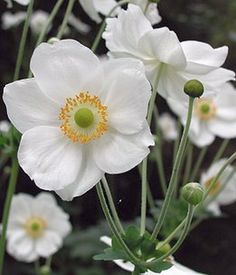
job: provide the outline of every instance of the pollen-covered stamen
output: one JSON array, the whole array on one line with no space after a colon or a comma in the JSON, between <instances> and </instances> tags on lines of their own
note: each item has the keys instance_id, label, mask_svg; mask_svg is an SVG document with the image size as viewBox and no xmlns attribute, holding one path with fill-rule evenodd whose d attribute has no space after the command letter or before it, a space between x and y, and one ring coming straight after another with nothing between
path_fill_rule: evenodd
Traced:
<instances>
[{"instance_id":1,"label":"pollen-covered stamen","mask_svg":"<svg viewBox=\"0 0 236 275\"><path fill-rule=\"evenodd\" d=\"M32 217L28 219L25 225L25 228L26 232L30 237L37 238L43 235L44 231L47 226L47 224L45 220L43 218L39 217Z\"/></svg>"},{"instance_id":2,"label":"pollen-covered stamen","mask_svg":"<svg viewBox=\"0 0 236 275\"><path fill-rule=\"evenodd\" d=\"M221 185L220 181L217 181L210 190L209 195L213 195L217 194L221 187ZM205 188L208 189L211 185L214 179L214 177L211 178L204 183Z\"/></svg>"},{"instance_id":3,"label":"pollen-covered stamen","mask_svg":"<svg viewBox=\"0 0 236 275\"><path fill-rule=\"evenodd\" d=\"M70 139L74 142L87 143L94 139L98 138L106 132L108 127L107 122L107 107L101 104L100 99L96 96L92 95L87 92L81 92L73 98L67 98L65 105L61 110L59 118L62 122L60 127L64 134Z\"/></svg>"},{"instance_id":4,"label":"pollen-covered stamen","mask_svg":"<svg viewBox=\"0 0 236 275\"><path fill-rule=\"evenodd\" d=\"M216 111L217 109L213 101L209 99L196 99L195 104L195 106L194 110L197 116L202 120L209 120L213 118L216 114Z\"/></svg>"}]
</instances>

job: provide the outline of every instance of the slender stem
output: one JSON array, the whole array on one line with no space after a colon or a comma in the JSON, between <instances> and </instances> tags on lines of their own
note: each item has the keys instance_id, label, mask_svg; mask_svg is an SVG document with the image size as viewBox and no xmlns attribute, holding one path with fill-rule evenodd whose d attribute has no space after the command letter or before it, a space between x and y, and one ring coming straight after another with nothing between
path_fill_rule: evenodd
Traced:
<instances>
[{"instance_id":1,"label":"slender stem","mask_svg":"<svg viewBox=\"0 0 236 275\"><path fill-rule=\"evenodd\" d=\"M184 171L184 176L182 184L183 184L183 185L187 183L190 179L189 177L192 165L193 151L193 147L191 143L188 144L187 152L186 163Z\"/></svg>"},{"instance_id":2,"label":"slender stem","mask_svg":"<svg viewBox=\"0 0 236 275\"><path fill-rule=\"evenodd\" d=\"M104 19L97 34L93 43L91 47L91 49L94 53L95 52L101 40L103 32L104 32L106 25L106 19L110 17L111 17L111 16L116 9L121 6L130 2L130 0L121 0L123 1L119 1L117 5L116 4Z\"/></svg>"},{"instance_id":3,"label":"slender stem","mask_svg":"<svg viewBox=\"0 0 236 275\"><path fill-rule=\"evenodd\" d=\"M16 155L15 155L13 156L12 157L12 163L11 172L8 189L6 198L4 206L2 222L2 229L0 243L0 275L2 275L4 259L5 252L5 248L7 229L8 221L11 203L13 195L14 195L17 178L19 170L19 166L18 164Z\"/></svg>"},{"instance_id":4,"label":"slender stem","mask_svg":"<svg viewBox=\"0 0 236 275\"><path fill-rule=\"evenodd\" d=\"M162 226L168 210L175 188L176 183L176 179L180 171L181 163L183 159L186 146L188 138L188 134L190 126L192 115L194 99L195 98L189 97L189 104L187 118L186 125L185 125L183 134L181 139L179 148L176 157L170 181L168 187L165 199L164 200L159 216L158 220L153 231L151 239L155 239L156 238Z\"/></svg>"},{"instance_id":5,"label":"slender stem","mask_svg":"<svg viewBox=\"0 0 236 275\"><path fill-rule=\"evenodd\" d=\"M206 199L206 198L209 194L211 190L215 185L216 183L219 179L223 173L224 171L227 167L229 165L236 160L236 151L235 153L231 155L231 156L225 163L219 171L216 176L212 181L208 188L207 189L204 195L204 199Z\"/></svg>"},{"instance_id":6,"label":"slender stem","mask_svg":"<svg viewBox=\"0 0 236 275\"><path fill-rule=\"evenodd\" d=\"M173 166L174 164L174 163L176 156L178 148L180 142L182 127L180 119L178 119L177 125L178 133L177 137L174 142L173 151Z\"/></svg>"},{"instance_id":7,"label":"slender stem","mask_svg":"<svg viewBox=\"0 0 236 275\"><path fill-rule=\"evenodd\" d=\"M108 201L110 209L112 214L117 227L118 227L120 232L123 233L125 232L121 223L115 207L111 192L107 181L105 175L102 179L102 184L104 188Z\"/></svg>"},{"instance_id":8,"label":"slender stem","mask_svg":"<svg viewBox=\"0 0 236 275\"><path fill-rule=\"evenodd\" d=\"M196 177L199 170L204 159L206 154L209 147L205 147L203 148L202 148L198 157L196 164L194 166L193 171L190 177L191 182L192 181L195 180Z\"/></svg>"},{"instance_id":9,"label":"slender stem","mask_svg":"<svg viewBox=\"0 0 236 275\"><path fill-rule=\"evenodd\" d=\"M149 263L147 264L150 266L155 263L163 261L165 259L176 252L182 244L188 234L189 230L190 230L191 222L193 217L194 209L196 208L192 207L194 206L188 205L188 210L186 218L184 220L184 227L182 232L177 242L176 243L167 253L156 260L152 261Z\"/></svg>"},{"instance_id":10,"label":"slender stem","mask_svg":"<svg viewBox=\"0 0 236 275\"><path fill-rule=\"evenodd\" d=\"M34 267L35 273L36 275L40 275L40 266L39 259L37 259L34 263Z\"/></svg>"},{"instance_id":11,"label":"slender stem","mask_svg":"<svg viewBox=\"0 0 236 275\"><path fill-rule=\"evenodd\" d=\"M140 264L140 260L132 253L122 238L116 225L111 215L108 207L106 201L101 184L102 183L98 183L96 186L97 193L100 201L101 206L103 210L105 216L107 220L112 232L115 236L124 250L127 255L128 255L130 259L133 263L138 265Z\"/></svg>"},{"instance_id":12,"label":"slender stem","mask_svg":"<svg viewBox=\"0 0 236 275\"><path fill-rule=\"evenodd\" d=\"M226 149L226 148L228 145L230 141L229 139L224 139L215 156L212 162L213 163L220 159L224 153Z\"/></svg>"},{"instance_id":13,"label":"slender stem","mask_svg":"<svg viewBox=\"0 0 236 275\"><path fill-rule=\"evenodd\" d=\"M76 0L69 0L69 1L64 17L63 21L58 32L57 37L59 39L61 39L64 33L67 26L67 24L69 19L69 15L70 17L75 1Z\"/></svg>"},{"instance_id":14,"label":"slender stem","mask_svg":"<svg viewBox=\"0 0 236 275\"><path fill-rule=\"evenodd\" d=\"M42 30L43 31L41 31L36 43L35 48L42 42L44 41L46 35L50 25L51 25L61 6L65 0L58 0L51 12ZM29 78L32 77L32 72L29 70L28 76Z\"/></svg>"},{"instance_id":15,"label":"slender stem","mask_svg":"<svg viewBox=\"0 0 236 275\"><path fill-rule=\"evenodd\" d=\"M146 222L146 211L147 205L146 207L147 197L147 157L143 160L142 165L142 182L141 199L141 218L140 229L140 233L142 236L145 232Z\"/></svg>"},{"instance_id":16,"label":"slender stem","mask_svg":"<svg viewBox=\"0 0 236 275\"><path fill-rule=\"evenodd\" d=\"M20 70L22 64L25 47L27 35L30 23L31 16L33 11L34 0L31 0L29 4L27 9L27 13L24 25L19 47L16 64L14 75L13 81L14 79L14 81L18 79L19 78Z\"/></svg>"}]
</instances>

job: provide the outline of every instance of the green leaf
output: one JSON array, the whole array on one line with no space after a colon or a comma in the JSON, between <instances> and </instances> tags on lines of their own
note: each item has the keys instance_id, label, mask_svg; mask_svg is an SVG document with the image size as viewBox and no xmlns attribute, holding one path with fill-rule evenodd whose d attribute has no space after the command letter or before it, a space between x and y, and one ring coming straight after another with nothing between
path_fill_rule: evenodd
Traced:
<instances>
[{"instance_id":1,"label":"green leaf","mask_svg":"<svg viewBox=\"0 0 236 275\"><path fill-rule=\"evenodd\" d=\"M140 236L140 232L138 228L134 225L131 225L126 229L124 239L128 246L133 250L134 250L140 245L143 240L143 238L144 237Z\"/></svg>"},{"instance_id":2,"label":"green leaf","mask_svg":"<svg viewBox=\"0 0 236 275\"><path fill-rule=\"evenodd\" d=\"M111 248L108 248L104 250L104 253L96 255L92 258L95 260L101 260L106 261L121 260L119 259L127 260L127 258L126 254L122 251L115 251Z\"/></svg>"},{"instance_id":3,"label":"green leaf","mask_svg":"<svg viewBox=\"0 0 236 275\"><path fill-rule=\"evenodd\" d=\"M150 267L149 266L149 270L150 270L157 273L161 273L163 271L168 269L172 267L172 264L170 262L164 261L163 262L159 262L154 264Z\"/></svg>"}]
</instances>

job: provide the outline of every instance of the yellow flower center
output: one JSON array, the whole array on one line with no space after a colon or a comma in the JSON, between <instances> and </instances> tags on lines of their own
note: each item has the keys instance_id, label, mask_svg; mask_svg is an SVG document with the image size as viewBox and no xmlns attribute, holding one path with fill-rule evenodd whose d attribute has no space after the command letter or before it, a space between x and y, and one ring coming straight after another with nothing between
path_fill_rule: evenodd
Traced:
<instances>
[{"instance_id":1,"label":"yellow flower center","mask_svg":"<svg viewBox=\"0 0 236 275\"><path fill-rule=\"evenodd\" d=\"M42 236L47 225L46 221L40 217L32 217L26 221L25 225L25 229L27 233L30 237L37 238Z\"/></svg>"},{"instance_id":2,"label":"yellow flower center","mask_svg":"<svg viewBox=\"0 0 236 275\"><path fill-rule=\"evenodd\" d=\"M107 107L101 104L100 99L96 96L92 95L87 92L81 92L73 98L67 98L65 105L61 109L60 113L59 118L62 122L60 127L63 133L70 139L74 142L79 142L83 144L90 142L90 141L100 137L106 132L108 128L107 115Z\"/></svg>"},{"instance_id":3,"label":"yellow flower center","mask_svg":"<svg viewBox=\"0 0 236 275\"><path fill-rule=\"evenodd\" d=\"M210 190L209 195L215 195L220 190L221 186L221 185L220 181L217 181ZM204 183L205 188L207 189L209 188L211 184L214 179L214 177L211 178Z\"/></svg>"},{"instance_id":4,"label":"yellow flower center","mask_svg":"<svg viewBox=\"0 0 236 275\"><path fill-rule=\"evenodd\" d=\"M199 98L201 99L196 99L195 104L195 108L194 110L196 115L202 120L209 120L213 118L215 116L216 112L216 107L213 101L209 99L203 99Z\"/></svg>"}]
</instances>

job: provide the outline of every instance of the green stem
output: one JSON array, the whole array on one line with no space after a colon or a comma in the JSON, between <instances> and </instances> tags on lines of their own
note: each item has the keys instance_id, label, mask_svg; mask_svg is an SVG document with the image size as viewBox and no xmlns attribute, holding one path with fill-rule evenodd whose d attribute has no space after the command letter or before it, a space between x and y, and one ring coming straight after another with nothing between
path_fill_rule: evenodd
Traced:
<instances>
[{"instance_id":1,"label":"green stem","mask_svg":"<svg viewBox=\"0 0 236 275\"><path fill-rule=\"evenodd\" d=\"M213 163L214 163L221 158L225 151L230 141L229 139L224 139L215 156L212 162Z\"/></svg>"},{"instance_id":2,"label":"green stem","mask_svg":"<svg viewBox=\"0 0 236 275\"><path fill-rule=\"evenodd\" d=\"M178 148L180 141L182 129L182 127L180 119L178 119L177 125L178 133L177 137L174 142L173 151L173 166L174 164L174 163L176 156Z\"/></svg>"},{"instance_id":3,"label":"green stem","mask_svg":"<svg viewBox=\"0 0 236 275\"><path fill-rule=\"evenodd\" d=\"M2 230L0 242L0 275L2 275L4 259L5 251L5 245L6 241L7 229L9 215L12 198L14 194L15 190L16 183L19 170L19 166L18 164L16 155L15 155L13 156L12 157L12 163L11 172L7 194L4 206L2 222Z\"/></svg>"},{"instance_id":4,"label":"green stem","mask_svg":"<svg viewBox=\"0 0 236 275\"><path fill-rule=\"evenodd\" d=\"M36 43L35 48L41 43L44 41L46 35L50 25L51 25L61 6L65 0L58 0L48 18L47 21L44 26L38 38ZM28 76L29 78L32 77L32 72L29 70Z\"/></svg>"},{"instance_id":5,"label":"green stem","mask_svg":"<svg viewBox=\"0 0 236 275\"><path fill-rule=\"evenodd\" d=\"M143 160L142 165L142 182L141 199L141 218L140 229L140 233L142 236L145 232L146 222L146 211L147 205L146 207L147 197L147 157Z\"/></svg>"},{"instance_id":6,"label":"green stem","mask_svg":"<svg viewBox=\"0 0 236 275\"><path fill-rule=\"evenodd\" d=\"M176 157L170 180L165 198L160 212L159 217L152 234L152 239L156 239L157 236L164 222L170 203L172 199L175 188L176 182L177 177L180 171L181 163L183 159L186 146L188 138L188 134L191 122L193 108L194 98L190 97L189 98L189 104L187 118L186 125L185 125L183 134L181 139L179 148Z\"/></svg>"},{"instance_id":7,"label":"green stem","mask_svg":"<svg viewBox=\"0 0 236 275\"><path fill-rule=\"evenodd\" d=\"M106 194L108 200L109 206L115 222L117 227L119 228L119 230L122 234L125 233L125 232L121 223L115 207L111 192L107 181L105 175L102 179L102 184Z\"/></svg>"},{"instance_id":8,"label":"green stem","mask_svg":"<svg viewBox=\"0 0 236 275\"><path fill-rule=\"evenodd\" d=\"M29 4L27 9L27 13L23 28L23 30L20 42L17 58L15 70L13 79L14 81L19 79L20 69L22 64L25 47L27 35L29 29L30 21L33 10L34 0L31 0Z\"/></svg>"},{"instance_id":9,"label":"green stem","mask_svg":"<svg viewBox=\"0 0 236 275\"><path fill-rule=\"evenodd\" d=\"M201 166L206 154L209 147L205 147L203 148L202 148L198 157L196 164L194 166L193 171L190 177L190 180L193 181L194 181Z\"/></svg>"},{"instance_id":10,"label":"green stem","mask_svg":"<svg viewBox=\"0 0 236 275\"><path fill-rule=\"evenodd\" d=\"M38 258L34 263L34 267L35 273L36 275L40 275L40 264Z\"/></svg>"},{"instance_id":11,"label":"green stem","mask_svg":"<svg viewBox=\"0 0 236 275\"><path fill-rule=\"evenodd\" d=\"M97 34L93 43L91 47L91 49L94 53L95 52L101 40L103 32L104 32L106 25L106 19L110 17L111 17L112 13L119 7L130 2L130 0L124 0L120 1L117 5L115 5L109 13L104 19Z\"/></svg>"},{"instance_id":12,"label":"green stem","mask_svg":"<svg viewBox=\"0 0 236 275\"><path fill-rule=\"evenodd\" d=\"M76 0L69 0L69 1L64 17L63 21L58 32L57 37L59 39L61 39L67 26L68 21L69 19L69 15L70 17L75 1Z\"/></svg>"},{"instance_id":13,"label":"green stem","mask_svg":"<svg viewBox=\"0 0 236 275\"><path fill-rule=\"evenodd\" d=\"M183 184L189 183L187 182L191 179L189 177L192 165L193 151L193 147L191 143L188 144L187 152L186 163L184 171L184 176L182 184L185 185Z\"/></svg>"},{"instance_id":14,"label":"green stem","mask_svg":"<svg viewBox=\"0 0 236 275\"><path fill-rule=\"evenodd\" d=\"M101 184L102 183L98 183L96 186L97 193L99 198L100 202L102 208L107 221L110 227L112 232L115 236L118 241L124 250L127 255L133 263L138 265L140 264L140 260L132 253L122 238L116 225L111 215L108 207L106 201Z\"/></svg>"}]
</instances>

